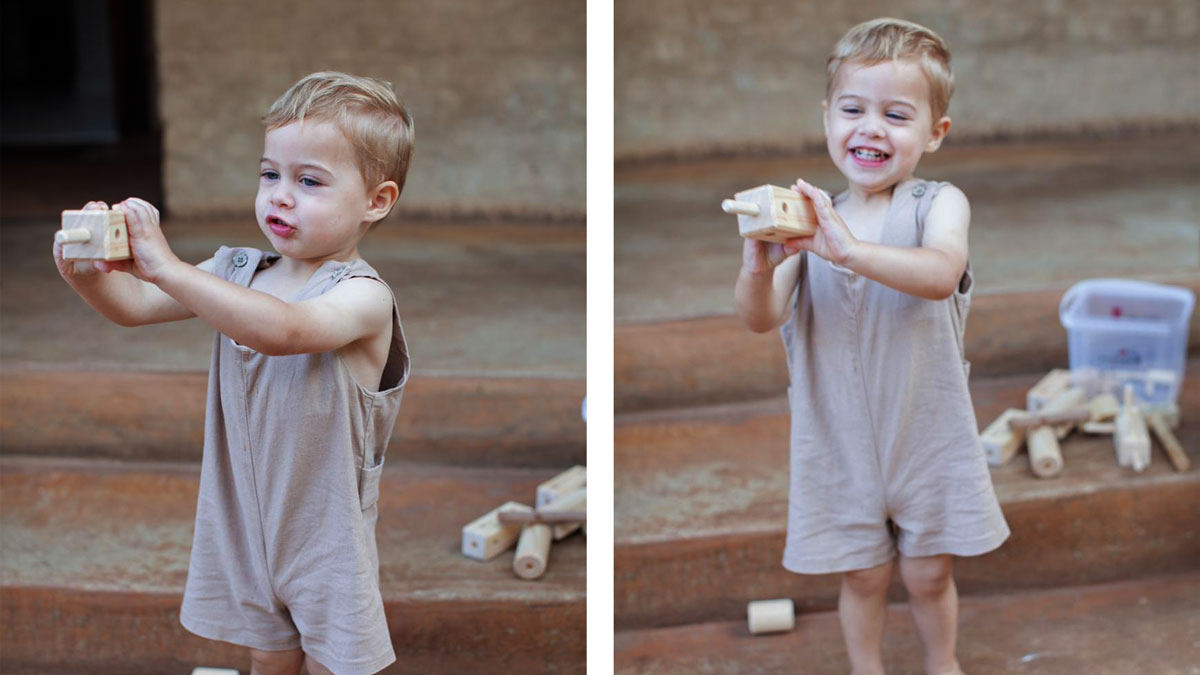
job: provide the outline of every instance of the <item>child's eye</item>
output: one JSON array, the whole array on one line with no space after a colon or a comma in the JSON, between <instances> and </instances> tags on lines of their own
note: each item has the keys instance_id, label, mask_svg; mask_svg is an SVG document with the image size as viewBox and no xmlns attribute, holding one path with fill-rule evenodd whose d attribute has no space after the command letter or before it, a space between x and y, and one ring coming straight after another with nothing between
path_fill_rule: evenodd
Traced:
<instances>
[{"instance_id":1,"label":"child's eye","mask_svg":"<svg viewBox=\"0 0 1200 675\"><path fill-rule=\"evenodd\" d=\"M265 170L260 173L260 177L264 179L271 180L275 180L279 178L278 173L272 170Z\"/></svg>"},{"instance_id":2,"label":"child's eye","mask_svg":"<svg viewBox=\"0 0 1200 675\"><path fill-rule=\"evenodd\" d=\"M309 187L316 187L322 184L318 181L310 177L303 177L299 180L304 186Z\"/></svg>"},{"instance_id":3,"label":"child's eye","mask_svg":"<svg viewBox=\"0 0 1200 675\"><path fill-rule=\"evenodd\" d=\"M905 121L909 119L906 115L899 113L888 113L887 117L896 120Z\"/></svg>"},{"instance_id":4,"label":"child's eye","mask_svg":"<svg viewBox=\"0 0 1200 675\"><path fill-rule=\"evenodd\" d=\"M857 114L861 112L859 108L852 106L842 107L842 111L847 114Z\"/></svg>"}]
</instances>

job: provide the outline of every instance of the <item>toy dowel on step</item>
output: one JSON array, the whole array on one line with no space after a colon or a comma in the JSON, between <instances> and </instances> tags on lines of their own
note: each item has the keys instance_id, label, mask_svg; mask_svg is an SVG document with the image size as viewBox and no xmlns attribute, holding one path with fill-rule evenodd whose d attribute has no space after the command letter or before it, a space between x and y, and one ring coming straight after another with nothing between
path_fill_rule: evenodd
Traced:
<instances>
[{"instance_id":1,"label":"toy dowel on step","mask_svg":"<svg viewBox=\"0 0 1200 675\"><path fill-rule=\"evenodd\" d=\"M793 190L772 185L765 185L737 193L734 199L727 199L722 202L722 209L727 213L736 214L741 237L780 243L793 238L813 235L817 229L817 217L811 201Z\"/></svg>"},{"instance_id":2,"label":"toy dowel on step","mask_svg":"<svg viewBox=\"0 0 1200 675\"><path fill-rule=\"evenodd\" d=\"M1061 473L1063 466L1062 454L1054 426L1043 425L1029 429L1026 438L1031 468L1034 474L1041 478L1048 478L1056 476Z\"/></svg>"},{"instance_id":3,"label":"toy dowel on step","mask_svg":"<svg viewBox=\"0 0 1200 675\"><path fill-rule=\"evenodd\" d=\"M522 528L518 542L513 564L514 573L522 579L533 580L541 577L546 572L552 535L551 527L546 524L535 523L526 525Z\"/></svg>"},{"instance_id":4,"label":"toy dowel on step","mask_svg":"<svg viewBox=\"0 0 1200 675\"><path fill-rule=\"evenodd\" d=\"M1181 472L1186 471L1190 468L1190 461L1177 437L1171 431L1162 413L1151 413L1145 415L1145 419L1151 429L1158 438L1172 464L1176 470Z\"/></svg>"},{"instance_id":5,"label":"toy dowel on step","mask_svg":"<svg viewBox=\"0 0 1200 675\"><path fill-rule=\"evenodd\" d=\"M547 524L578 523L586 522L586 511L574 510L557 512L553 511L538 510L532 512L510 511L502 511L499 515L499 522L507 524L518 524L541 523Z\"/></svg>"},{"instance_id":6,"label":"toy dowel on step","mask_svg":"<svg viewBox=\"0 0 1200 675\"><path fill-rule=\"evenodd\" d=\"M754 634L789 631L795 627L795 612L793 602L790 598L749 602L747 609L749 631Z\"/></svg>"}]
</instances>

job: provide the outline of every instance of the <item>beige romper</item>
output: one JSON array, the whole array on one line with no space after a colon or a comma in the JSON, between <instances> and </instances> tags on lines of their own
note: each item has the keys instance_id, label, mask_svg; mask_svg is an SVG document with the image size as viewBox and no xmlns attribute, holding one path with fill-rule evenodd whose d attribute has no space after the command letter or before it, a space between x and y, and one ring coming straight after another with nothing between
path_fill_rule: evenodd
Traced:
<instances>
[{"instance_id":1,"label":"beige romper","mask_svg":"<svg viewBox=\"0 0 1200 675\"><path fill-rule=\"evenodd\" d=\"M409 368L407 349L393 297L392 343L378 393L359 387L335 352L278 356L263 355L216 333L207 395L205 440L193 546L180 620L194 634L269 651L299 648L339 675L375 673L395 660L381 597L375 531L380 480L386 447L396 418ZM257 250L221 248L214 257L213 274L248 288L254 273L280 257ZM363 260L348 262L330 261L318 268L291 302L320 296L344 278L380 276Z\"/></svg>"},{"instance_id":2,"label":"beige romper","mask_svg":"<svg viewBox=\"0 0 1200 675\"><path fill-rule=\"evenodd\" d=\"M864 569L889 561L898 549L904 556L977 555L997 548L1009 534L990 479L967 386L968 366L963 356L963 334L973 282L969 264L955 293L945 300L931 301L898 291L808 253L803 253L794 313L781 329L790 374L789 401L792 419L788 524L783 566L793 572L815 574ZM923 220L942 184L910 179L895 186L879 244L910 248L921 246Z\"/></svg>"}]
</instances>

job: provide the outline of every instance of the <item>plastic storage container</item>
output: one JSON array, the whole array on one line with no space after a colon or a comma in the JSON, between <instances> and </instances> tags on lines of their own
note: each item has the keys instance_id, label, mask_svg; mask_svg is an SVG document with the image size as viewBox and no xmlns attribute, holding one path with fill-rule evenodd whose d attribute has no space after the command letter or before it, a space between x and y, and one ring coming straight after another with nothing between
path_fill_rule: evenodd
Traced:
<instances>
[{"instance_id":1,"label":"plastic storage container","mask_svg":"<svg viewBox=\"0 0 1200 675\"><path fill-rule=\"evenodd\" d=\"M1073 375L1097 374L1104 387L1117 393L1127 384L1133 384L1135 396L1146 403L1174 403L1180 390L1185 368L1189 320L1195 301L1194 295L1189 289L1147 282L1116 279L1093 279L1078 283L1069 289L1060 302L1060 319L1068 334L1069 360Z\"/></svg>"}]
</instances>

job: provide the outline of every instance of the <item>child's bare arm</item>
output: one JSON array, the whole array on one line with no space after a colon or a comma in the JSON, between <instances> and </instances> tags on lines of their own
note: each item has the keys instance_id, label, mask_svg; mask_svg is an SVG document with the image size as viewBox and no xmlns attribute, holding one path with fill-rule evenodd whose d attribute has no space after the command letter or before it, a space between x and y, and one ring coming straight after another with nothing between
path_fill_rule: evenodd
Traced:
<instances>
[{"instance_id":1,"label":"child's bare arm","mask_svg":"<svg viewBox=\"0 0 1200 675\"><path fill-rule=\"evenodd\" d=\"M188 311L240 344L267 355L277 355L333 351L362 339L376 336L391 326L392 298L386 287L370 279L351 279L341 282L331 291L308 301L288 303L271 295L237 285L179 260L171 251L159 227L157 210L144 200L130 199L124 203L135 271Z\"/></svg>"},{"instance_id":2,"label":"child's bare arm","mask_svg":"<svg viewBox=\"0 0 1200 675\"><path fill-rule=\"evenodd\" d=\"M133 266L130 261L67 260L63 258L62 245L56 241L53 245L53 256L60 275L83 299L99 313L115 323L128 327L182 320L196 316L155 286L132 275ZM102 202L89 202L84 209L107 209L107 205ZM199 269L211 271L211 259L199 264Z\"/></svg>"},{"instance_id":3,"label":"child's bare arm","mask_svg":"<svg viewBox=\"0 0 1200 675\"><path fill-rule=\"evenodd\" d=\"M743 251L743 262L735 288L735 303L739 316L747 327L754 332L765 332L776 328L785 321L787 308L799 277L800 257L785 249L783 245L750 239L745 239Z\"/></svg>"},{"instance_id":4,"label":"child's bare arm","mask_svg":"<svg viewBox=\"0 0 1200 675\"><path fill-rule=\"evenodd\" d=\"M958 286L968 260L968 235L970 208L965 195L955 187L949 185L938 193L927 216L921 246L914 248L905 248L860 241L854 238L833 207L828 195L799 180L795 188L813 199L820 227L818 233L812 237L790 240L786 245L812 250L823 257L876 281L911 295L933 300L943 299L951 295Z\"/></svg>"}]
</instances>

